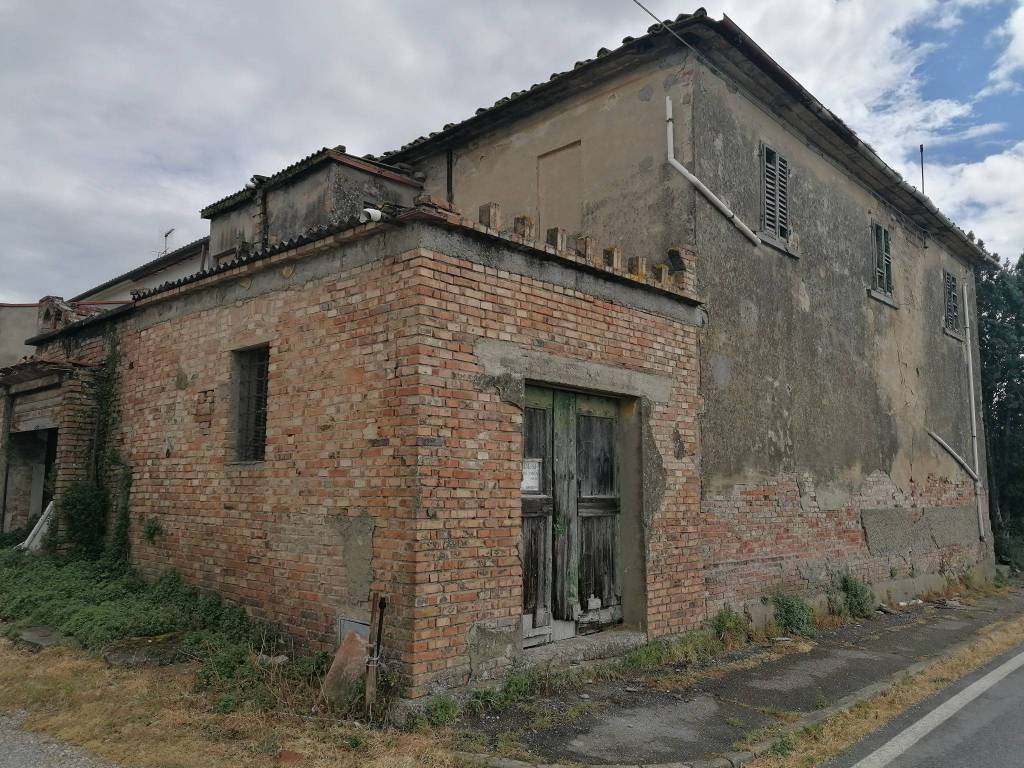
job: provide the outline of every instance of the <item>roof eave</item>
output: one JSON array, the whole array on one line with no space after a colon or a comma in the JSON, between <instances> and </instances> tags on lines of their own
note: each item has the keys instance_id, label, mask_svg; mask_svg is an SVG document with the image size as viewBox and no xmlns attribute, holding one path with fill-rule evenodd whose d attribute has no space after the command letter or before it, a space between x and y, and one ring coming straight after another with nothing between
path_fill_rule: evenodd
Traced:
<instances>
[{"instance_id":1,"label":"roof eave","mask_svg":"<svg viewBox=\"0 0 1024 768\"><path fill-rule=\"evenodd\" d=\"M886 183L876 193L911 218L928 233L940 240L956 254L974 263L991 265L998 264L998 260L969 239L928 197L904 180L900 174L891 167L843 121L817 99L724 13L722 21L706 19L706 24L755 65L800 105L809 111L854 152L846 156L844 161L860 166L862 178L880 174ZM904 197L904 205L897 204L895 192Z\"/></svg>"},{"instance_id":2,"label":"roof eave","mask_svg":"<svg viewBox=\"0 0 1024 768\"><path fill-rule=\"evenodd\" d=\"M264 180L259 186L247 187L207 206L200 211L201 218L209 219L216 215L233 209L253 198L259 190L267 190L275 188L296 177L309 172L328 162L338 163L418 190L424 187L421 183L382 163L376 161L353 156L336 148L325 147L281 170Z\"/></svg>"},{"instance_id":3,"label":"roof eave","mask_svg":"<svg viewBox=\"0 0 1024 768\"><path fill-rule=\"evenodd\" d=\"M498 100L493 106L480 108L475 115L432 134L414 140L400 149L382 156L389 162L412 163L456 145L518 119L524 108L530 112L556 102L564 92L576 89L580 81L587 80L597 82L607 79L634 65L638 59L650 53L658 43L669 40L670 36L663 30L638 37L603 55L577 63L573 69L553 75L547 82L541 83ZM669 25L673 31L679 32L702 21L705 17L696 14Z\"/></svg>"}]
</instances>

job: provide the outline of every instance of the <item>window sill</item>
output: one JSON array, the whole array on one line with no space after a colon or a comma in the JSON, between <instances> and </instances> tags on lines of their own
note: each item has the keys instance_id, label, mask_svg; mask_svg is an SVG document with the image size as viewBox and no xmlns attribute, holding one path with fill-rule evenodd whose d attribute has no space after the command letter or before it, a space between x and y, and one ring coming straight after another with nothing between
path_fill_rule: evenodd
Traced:
<instances>
[{"instance_id":1,"label":"window sill","mask_svg":"<svg viewBox=\"0 0 1024 768\"><path fill-rule=\"evenodd\" d=\"M867 294L873 299L887 305L894 309L899 309L899 305L894 301L891 295L885 293L872 288L867 289Z\"/></svg>"},{"instance_id":2,"label":"window sill","mask_svg":"<svg viewBox=\"0 0 1024 768\"><path fill-rule=\"evenodd\" d=\"M757 233L763 244L792 258L799 260L801 255L798 250L791 242L780 239L772 235L761 232Z\"/></svg>"},{"instance_id":3,"label":"window sill","mask_svg":"<svg viewBox=\"0 0 1024 768\"><path fill-rule=\"evenodd\" d=\"M948 328L944 326L943 329L943 333L951 338L956 340L962 343L965 341L965 337L961 332L953 331Z\"/></svg>"}]
</instances>

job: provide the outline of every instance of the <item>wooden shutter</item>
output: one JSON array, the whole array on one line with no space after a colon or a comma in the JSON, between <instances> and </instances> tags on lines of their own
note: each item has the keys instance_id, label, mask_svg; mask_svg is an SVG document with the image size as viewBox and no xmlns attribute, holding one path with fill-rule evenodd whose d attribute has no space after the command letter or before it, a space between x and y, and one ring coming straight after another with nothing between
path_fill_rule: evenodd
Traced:
<instances>
[{"instance_id":1,"label":"wooden shutter","mask_svg":"<svg viewBox=\"0 0 1024 768\"><path fill-rule=\"evenodd\" d=\"M892 295L893 290L892 271L890 236L889 230L882 228L883 240L883 259L884 279L883 283L885 293Z\"/></svg>"},{"instance_id":2,"label":"wooden shutter","mask_svg":"<svg viewBox=\"0 0 1024 768\"><path fill-rule=\"evenodd\" d=\"M777 203L779 224L778 222L778 236L782 239L788 239L789 235L788 200L788 179L789 173L788 162L783 156L776 155L778 166L778 198Z\"/></svg>"},{"instance_id":3,"label":"wooden shutter","mask_svg":"<svg viewBox=\"0 0 1024 768\"><path fill-rule=\"evenodd\" d=\"M956 276L948 272L944 272L945 296L945 324L946 328L952 331L960 331L959 318L959 307L957 285L957 280Z\"/></svg>"},{"instance_id":4,"label":"wooden shutter","mask_svg":"<svg viewBox=\"0 0 1024 768\"><path fill-rule=\"evenodd\" d=\"M788 178L789 174L788 161L769 147L763 145L762 152L763 222L763 230L769 234L782 239L788 239L789 234L788 199Z\"/></svg>"},{"instance_id":5,"label":"wooden shutter","mask_svg":"<svg viewBox=\"0 0 1024 768\"><path fill-rule=\"evenodd\" d=\"M874 267L874 277L875 289L886 294L892 294L893 290L890 234L886 227L877 224L873 225L875 250Z\"/></svg>"}]
</instances>

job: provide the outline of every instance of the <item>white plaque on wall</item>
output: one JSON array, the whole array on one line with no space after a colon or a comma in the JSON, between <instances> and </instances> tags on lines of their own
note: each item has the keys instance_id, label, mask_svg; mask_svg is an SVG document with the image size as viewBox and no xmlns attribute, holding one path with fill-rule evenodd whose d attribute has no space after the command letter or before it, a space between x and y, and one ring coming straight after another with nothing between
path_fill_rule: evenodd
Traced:
<instances>
[{"instance_id":1,"label":"white plaque on wall","mask_svg":"<svg viewBox=\"0 0 1024 768\"><path fill-rule=\"evenodd\" d=\"M525 493L537 493L541 492L541 474L543 459L537 458L525 458L523 461L523 469L521 485L521 491Z\"/></svg>"}]
</instances>

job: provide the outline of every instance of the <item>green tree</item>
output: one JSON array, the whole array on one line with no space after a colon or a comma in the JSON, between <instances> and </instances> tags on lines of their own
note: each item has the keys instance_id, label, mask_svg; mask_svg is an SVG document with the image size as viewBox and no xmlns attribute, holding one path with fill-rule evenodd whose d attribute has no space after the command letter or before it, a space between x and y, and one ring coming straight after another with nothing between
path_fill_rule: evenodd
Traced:
<instances>
[{"instance_id":1,"label":"green tree","mask_svg":"<svg viewBox=\"0 0 1024 768\"><path fill-rule=\"evenodd\" d=\"M992 516L998 542L1004 547L1008 546L1010 538L1024 537L1024 253L1014 264L1006 261L999 266L979 269L977 275L978 331L981 359L982 390Z\"/></svg>"}]
</instances>

